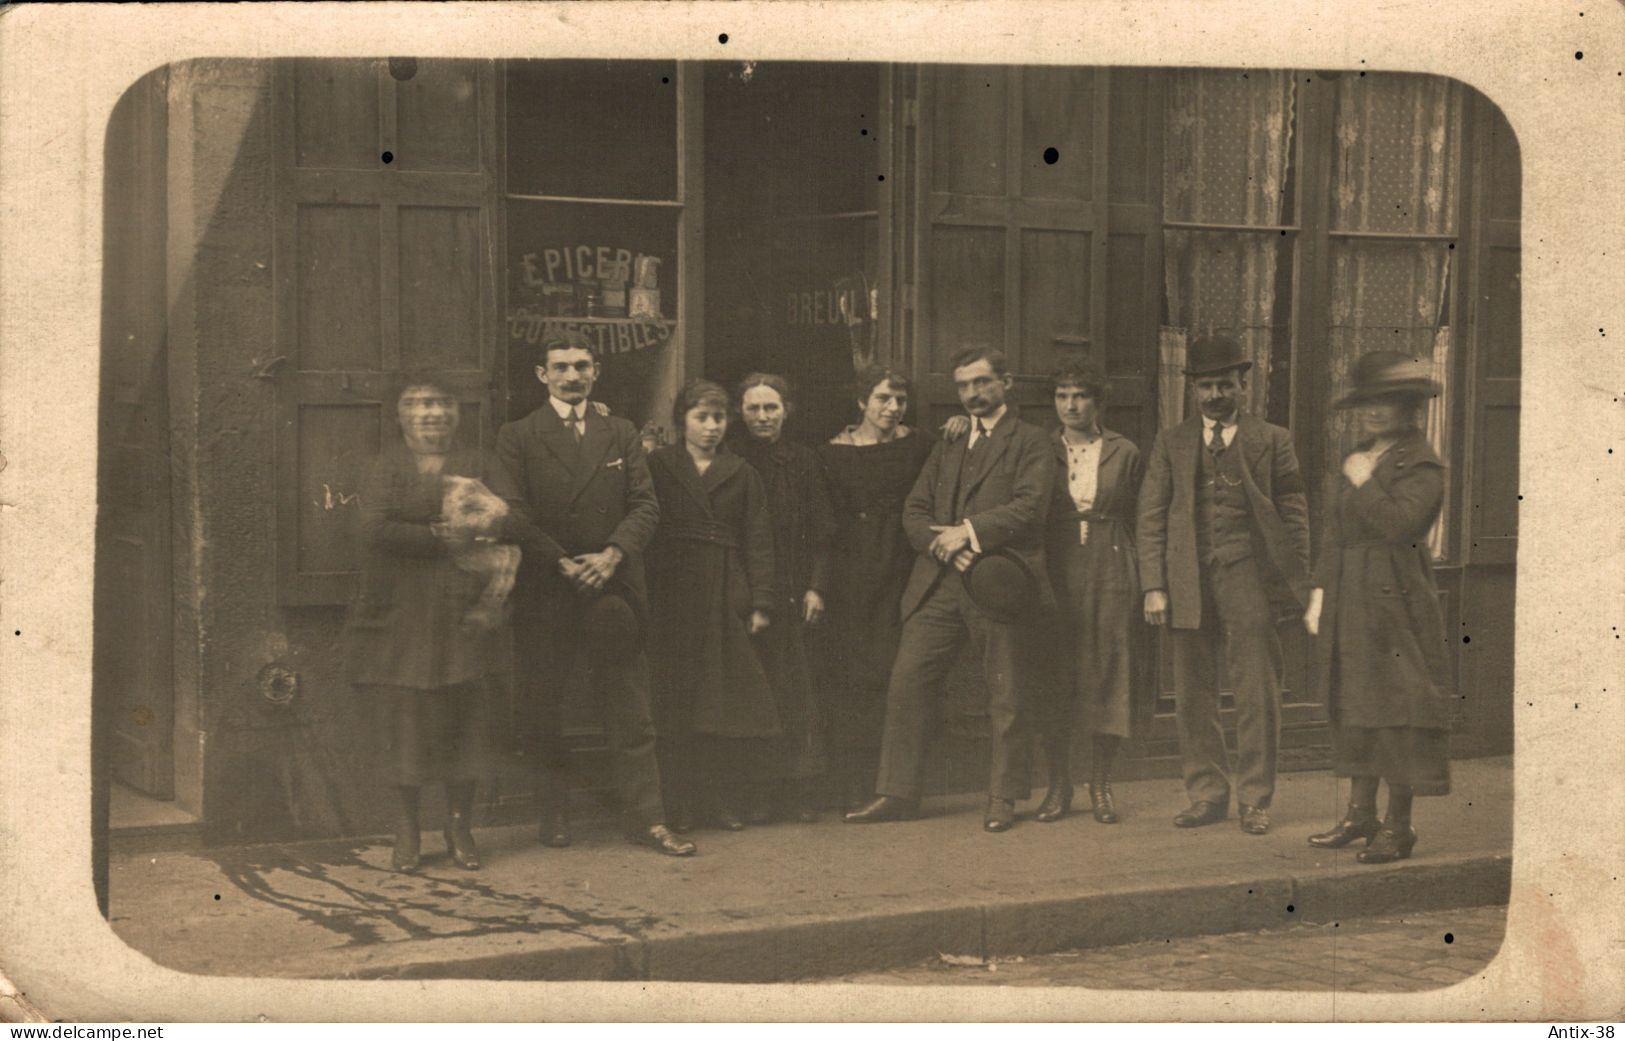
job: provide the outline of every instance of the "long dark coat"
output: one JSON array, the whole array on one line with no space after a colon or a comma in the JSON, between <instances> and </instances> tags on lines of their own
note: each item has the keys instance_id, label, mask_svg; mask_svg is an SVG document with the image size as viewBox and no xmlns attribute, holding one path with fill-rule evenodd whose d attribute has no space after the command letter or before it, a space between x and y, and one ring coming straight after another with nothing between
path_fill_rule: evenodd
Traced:
<instances>
[{"instance_id":1,"label":"long dark coat","mask_svg":"<svg viewBox=\"0 0 1625 1041\"><path fill-rule=\"evenodd\" d=\"M398 444L375 460L361 492L362 529L366 553L346 629L346 661L353 684L430 690L468 683L505 669L512 643L507 625L491 631L464 626L464 614L477 603L488 578L460 570L429 526L442 510L441 476L477 477L501 498L513 497L504 471L492 458L474 449L456 448L447 455L440 475L419 475L413 454ZM504 531L504 539L516 541L524 519L513 516L514 531Z\"/></svg>"},{"instance_id":2,"label":"long dark coat","mask_svg":"<svg viewBox=\"0 0 1625 1041\"><path fill-rule=\"evenodd\" d=\"M724 737L771 737L783 732L775 697L747 630L752 610L766 611L775 625L786 621L775 612L773 536L765 489L759 475L738 456L722 450L702 477L682 443L655 450L648 458L661 516L648 562L658 731L669 738L696 732Z\"/></svg>"},{"instance_id":3,"label":"long dark coat","mask_svg":"<svg viewBox=\"0 0 1625 1041\"><path fill-rule=\"evenodd\" d=\"M782 439L774 443L747 437L735 445L739 453L761 477L766 491L773 536L775 603L770 627L754 641L775 694L785 738L785 767L792 778L816 777L828 767L823 732L824 711L816 696L806 643L802 597L810 590L826 595L830 584L830 547L834 524L821 460L810 448Z\"/></svg>"},{"instance_id":4,"label":"long dark coat","mask_svg":"<svg viewBox=\"0 0 1625 1041\"><path fill-rule=\"evenodd\" d=\"M1079 513L1069 491L1069 457L1060 429L1051 434L1056 471L1046 530L1046 559L1058 603L1056 648L1070 648L1070 653L1056 653L1057 704L1039 717L1047 735L1058 736L1077 731L1079 722L1088 732L1128 737L1143 727L1151 712L1152 693L1145 682L1146 640L1135 538L1135 509L1143 473L1139 450L1130 439L1103 428L1094 503L1088 512ZM1080 521L1089 523L1087 542L1080 543Z\"/></svg>"},{"instance_id":5,"label":"long dark coat","mask_svg":"<svg viewBox=\"0 0 1625 1041\"><path fill-rule=\"evenodd\" d=\"M1315 651L1318 689L1328 691L1331 718L1342 728L1415 728L1440 731L1449 729L1449 666L1427 535L1441 508L1444 488L1444 466L1421 432L1411 432L1383 454L1369 480L1357 490L1341 473L1329 478L1324 516L1324 536L1312 583L1325 591Z\"/></svg>"},{"instance_id":6,"label":"long dark coat","mask_svg":"<svg viewBox=\"0 0 1625 1041\"><path fill-rule=\"evenodd\" d=\"M1137 536L1141 578L1145 590L1163 590L1168 594L1172 629L1200 629L1203 601L1196 538L1196 486L1199 451L1203 450L1203 421L1199 413L1159 433L1151 452L1138 504ZM1257 561L1271 602L1284 613L1297 614L1306 602L1310 552L1306 490L1288 431L1243 412L1238 418L1234 445L1242 453L1244 486L1252 511Z\"/></svg>"}]
</instances>

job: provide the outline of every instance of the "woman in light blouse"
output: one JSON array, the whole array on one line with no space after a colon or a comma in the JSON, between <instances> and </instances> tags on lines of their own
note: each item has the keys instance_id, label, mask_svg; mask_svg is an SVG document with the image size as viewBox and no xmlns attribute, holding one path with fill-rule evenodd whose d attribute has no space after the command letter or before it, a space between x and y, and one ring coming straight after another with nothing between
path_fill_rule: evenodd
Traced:
<instances>
[{"instance_id":1,"label":"woman in light blouse","mask_svg":"<svg viewBox=\"0 0 1625 1041\"><path fill-rule=\"evenodd\" d=\"M1046 558L1059 606L1057 646L1071 649L1058 660L1054 688L1035 713L1048 766L1049 788L1035 816L1040 822L1056 822L1069 811L1073 795L1071 748L1075 732L1091 734L1089 793L1094 820L1107 824L1118 821L1111 785L1112 767L1122 740L1142 728L1150 706L1143 681L1145 641L1134 536L1134 508L1143 472L1139 450L1129 439L1099 424L1108 386L1104 373L1089 362L1065 365L1053 376L1055 412L1062 425L1052 435L1058 473L1047 524Z\"/></svg>"}]
</instances>

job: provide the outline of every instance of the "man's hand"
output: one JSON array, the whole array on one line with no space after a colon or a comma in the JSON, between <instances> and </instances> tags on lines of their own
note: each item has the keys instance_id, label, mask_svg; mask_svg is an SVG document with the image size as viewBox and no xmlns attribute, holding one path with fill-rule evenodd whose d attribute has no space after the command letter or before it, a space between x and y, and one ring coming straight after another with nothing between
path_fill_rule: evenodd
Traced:
<instances>
[{"instance_id":1,"label":"man's hand","mask_svg":"<svg viewBox=\"0 0 1625 1041\"><path fill-rule=\"evenodd\" d=\"M967 547L954 555L952 559L952 564L958 572L964 572L968 570L978 557L974 551Z\"/></svg>"},{"instance_id":2,"label":"man's hand","mask_svg":"<svg viewBox=\"0 0 1625 1041\"><path fill-rule=\"evenodd\" d=\"M1342 472L1356 488L1361 487L1370 478L1375 466L1375 459L1369 452L1353 452L1345 459L1342 468Z\"/></svg>"},{"instance_id":3,"label":"man's hand","mask_svg":"<svg viewBox=\"0 0 1625 1041\"><path fill-rule=\"evenodd\" d=\"M758 610L753 610L750 616L748 624L748 631L750 635L756 635L768 628L770 621L769 617L765 612Z\"/></svg>"},{"instance_id":4,"label":"man's hand","mask_svg":"<svg viewBox=\"0 0 1625 1041\"><path fill-rule=\"evenodd\" d=\"M1310 590L1309 602L1302 619L1308 632L1314 636L1318 636L1323 607L1324 591L1321 587Z\"/></svg>"},{"instance_id":5,"label":"man's hand","mask_svg":"<svg viewBox=\"0 0 1625 1041\"><path fill-rule=\"evenodd\" d=\"M558 572L570 583L572 588L579 592L585 591L583 568L575 559L567 557L560 557L557 563Z\"/></svg>"},{"instance_id":6,"label":"man's hand","mask_svg":"<svg viewBox=\"0 0 1625 1041\"><path fill-rule=\"evenodd\" d=\"M807 590L803 598L803 621L809 625L815 625L820 622L825 612L825 604L822 595L814 590Z\"/></svg>"},{"instance_id":7,"label":"man's hand","mask_svg":"<svg viewBox=\"0 0 1625 1041\"><path fill-rule=\"evenodd\" d=\"M602 590L615 573L624 556L623 552L617 547L612 545L597 553L578 555L572 559L580 568L578 573L582 588L593 591Z\"/></svg>"},{"instance_id":8,"label":"man's hand","mask_svg":"<svg viewBox=\"0 0 1625 1041\"><path fill-rule=\"evenodd\" d=\"M1161 626L1166 623L1168 614L1168 598L1166 592L1161 590L1150 590L1145 593L1144 602L1144 615L1146 623L1153 626Z\"/></svg>"},{"instance_id":9,"label":"man's hand","mask_svg":"<svg viewBox=\"0 0 1625 1041\"><path fill-rule=\"evenodd\" d=\"M961 524L949 526L932 525L931 530L938 533L928 547L933 557L943 564L949 564L959 551L968 547L970 542L969 525Z\"/></svg>"},{"instance_id":10,"label":"man's hand","mask_svg":"<svg viewBox=\"0 0 1625 1041\"><path fill-rule=\"evenodd\" d=\"M472 545L474 541L474 533L472 529L460 526L454 526L444 521L437 520L430 523L430 532L451 550L462 549Z\"/></svg>"}]
</instances>

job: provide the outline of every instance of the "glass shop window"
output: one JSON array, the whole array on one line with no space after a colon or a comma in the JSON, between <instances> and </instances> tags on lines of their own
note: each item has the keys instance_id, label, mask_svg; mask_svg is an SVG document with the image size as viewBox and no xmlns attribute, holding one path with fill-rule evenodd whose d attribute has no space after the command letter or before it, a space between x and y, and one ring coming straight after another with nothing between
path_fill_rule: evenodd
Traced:
<instances>
[{"instance_id":1,"label":"glass shop window","mask_svg":"<svg viewBox=\"0 0 1625 1041\"><path fill-rule=\"evenodd\" d=\"M506 157L509 417L519 417L544 403L545 391L533 377L539 343L559 329L579 330L598 346L602 375L594 395L619 415L642 423L666 352L674 349L678 295L678 219L682 208L678 175L677 69L674 62L626 61L515 61L506 71Z\"/></svg>"}]
</instances>

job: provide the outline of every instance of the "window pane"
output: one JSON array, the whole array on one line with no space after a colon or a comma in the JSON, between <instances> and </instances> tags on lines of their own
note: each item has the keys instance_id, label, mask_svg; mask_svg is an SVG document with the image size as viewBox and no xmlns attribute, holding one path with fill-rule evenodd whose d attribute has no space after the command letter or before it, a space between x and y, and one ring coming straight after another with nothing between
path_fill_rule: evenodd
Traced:
<instances>
[{"instance_id":1,"label":"window pane","mask_svg":"<svg viewBox=\"0 0 1625 1041\"><path fill-rule=\"evenodd\" d=\"M1456 200L1460 166L1462 91L1459 83L1436 76L1389 75L1339 78L1336 120L1337 153L1333 181L1333 229L1343 231L1453 233L1456 226Z\"/></svg>"},{"instance_id":2,"label":"window pane","mask_svg":"<svg viewBox=\"0 0 1625 1041\"><path fill-rule=\"evenodd\" d=\"M938 226L931 233L931 314L930 343L926 345L928 372L948 372L948 361L960 348L974 344L1000 346L1004 345L1004 230L999 228Z\"/></svg>"},{"instance_id":3,"label":"window pane","mask_svg":"<svg viewBox=\"0 0 1625 1041\"><path fill-rule=\"evenodd\" d=\"M508 192L600 198L676 199L676 67L674 62L627 61L539 60L511 62L507 75Z\"/></svg>"},{"instance_id":4,"label":"window pane","mask_svg":"<svg viewBox=\"0 0 1625 1041\"><path fill-rule=\"evenodd\" d=\"M545 394L533 375L539 341L553 329L579 329L599 348L604 373L594 394L618 414L633 417L643 408L642 392L669 346L679 299L676 210L664 208L514 201L508 206L508 351L510 366L510 416L521 416L542 404ZM654 285L651 292L634 292L639 269ZM631 317L647 308L648 317Z\"/></svg>"},{"instance_id":5,"label":"window pane","mask_svg":"<svg viewBox=\"0 0 1625 1041\"><path fill-rule=\"evenodd\" d=\"M1029 229L1022 232L1022 321L1020 345L1011 361L1016 370L1025 373L1048 373L1054 368L1060 355L1075 357L1085 350L1090 332L1089 307L1091 269L1090 262L1090 232L1063 232Z\"/></svg>"}]
</instances>

